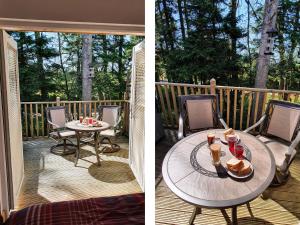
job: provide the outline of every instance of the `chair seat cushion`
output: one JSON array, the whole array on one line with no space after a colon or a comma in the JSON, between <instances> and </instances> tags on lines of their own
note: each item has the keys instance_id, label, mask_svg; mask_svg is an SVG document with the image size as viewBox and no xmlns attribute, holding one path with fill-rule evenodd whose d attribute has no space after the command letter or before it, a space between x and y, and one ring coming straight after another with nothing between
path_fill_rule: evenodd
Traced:
<instances>
[{"instance_id":1,"label":"chair seat cushion","mask_svg":"<svg viewBox=\"0 0 300 225\"><path fill-rule=\"evenodd\" d=\"M75 134L75 131L67 130L63 131L59 131L61 137L65 138L75 136L76 132ZM57 137L58 139L58 133L56 132L52 132L51 131L50 136Z\"/></svg>"},{"instance_id":2,"label":"chair seat cushion","mask_svg":"<svg viewBox=\"0 0 300 225\"><path fill-rule=\"evenodd\" d=\"M283 138L282 139L290 142L292 140L295 130L296 127L300 117L300 108L285 107L277 105L275 105L274 108L268 128L267 133L278 137ZM281 125L284 124L284 126Z\"/></svg>"},{"instance_id":3,"label":"chair seat cushion","mask_svg":"<svg viewBox=\"0 0 300 225\"><path fill-rule=\"evenodd\" d=\"M263 142L268 146L272 153L273 153L276 165L280 170L284 164L285 158L286 156L284 155L288 152L289 146L283 143L271 138L263 136L257 136L257 138ZM296 152L295 148L292 152L291 159L289 160L291 160L295 157L296 153Z\"/></svg>"},{"instance_id":4,"label":"chair seat cushion","mask_svg":"<svg viewBox=\"0 0 300 225\"><path fill-rule=\"evenodd\" d=\"M207 99L206 99L204 100L187 100L186 103L186 107L187 109L189 126L190 130L196 130L200 129L213 127L213 120L212 101Z\"/></svg>"},{"instance_id":5,"label":"chair seat cushion","mask_svg":"<svg viewBox=\"0 0 300 225\"><path fill-rule=\"evenodd\" d=\"M116 131L115 133L114 129L109 129L107 130L101 131L100 135L103 136L111 136L109 137L113 136L116 136Z\"/></svg>"}]
</instances>

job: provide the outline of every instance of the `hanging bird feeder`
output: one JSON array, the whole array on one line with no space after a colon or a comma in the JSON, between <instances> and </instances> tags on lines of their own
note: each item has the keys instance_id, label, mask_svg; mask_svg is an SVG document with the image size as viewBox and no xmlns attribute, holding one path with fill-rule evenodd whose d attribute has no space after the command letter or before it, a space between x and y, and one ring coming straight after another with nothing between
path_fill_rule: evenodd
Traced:
<instances>
[{"instance_id":1,"label":"hanging bird feeder","mask_svg":"<svg viewBox=\"0 0 300 225\"><path fill-rule=\"evenodd\" d=\"M268 38L267 43L266 49L265 50L264 55L274 55L273 50L273 38Z\"/></svg>"},{"instance_id":2,"label":"hanging bird feeder","mask_svg":"<svg viewBox=\"0 0 300 225\"><path fill-rule=\"evenodd\" d=\"M91 79L95 77L94 67L91 67L90 65L89 70L89 78L91 78Z\"/></svg>"},{"instance_id":3,"label":"hanging bird feeder","mask_svg":"<svg viewBox=\"0 0 300 225\"><path fill-rule=\"evenodd\" d=\"M278 32L276 28L272 28L266 32L268 35L268 36L273 38L277 36L278 34Z\"/></svg>"}]
</instances>

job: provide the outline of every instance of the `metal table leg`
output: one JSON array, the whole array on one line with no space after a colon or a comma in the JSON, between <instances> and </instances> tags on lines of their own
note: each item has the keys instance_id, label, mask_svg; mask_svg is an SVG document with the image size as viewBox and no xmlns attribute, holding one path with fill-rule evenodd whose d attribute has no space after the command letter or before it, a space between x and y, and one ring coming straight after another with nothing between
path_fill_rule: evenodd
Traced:
<instances>
[{"instance_id":1,"label":"metal table leg","mask_svg":"<svg viewBox=\"0 0 300 225\"><path fill-rule=\"evenodd\" d=\"M194 221L197 215L200 214L201 214L201 208L195 206L194 210L191 217L189 221L189 225L193 225L194 223Z\"/></svg>"},{"instance_id":2,"label":"metal table leg","mask_svg":"<svg viewBox=\"0 0 300 225\"><path fill-rule=\"evenodd\" d=\"M77 150L75 154L75 166L77 166L78 161L80 154L80 132L78 131L74 132L76 133L77 145Z\"/></svg>"},{"instance_id":3,"label":"metal table leg","mask_svg":"<svg viewBox=\"0 0 300 225\"><path fill-rule=\"evenodd\" d=\"M237 206L234 206L232 209L232 225L237 225L238 224L237 219Z\"/></svg>"},{"instance_id":4,"label":"metal table leg","mask_svg":"<svg viewBox=\"0 0 300 225\"><path fill-rule=\"evenodd\" d=\"M97 165L100 166L101 166L99 154L99 136L100 138L99 132L96 131L94 135L95 152L97 159Z\"/></svg>"}]
</instances>

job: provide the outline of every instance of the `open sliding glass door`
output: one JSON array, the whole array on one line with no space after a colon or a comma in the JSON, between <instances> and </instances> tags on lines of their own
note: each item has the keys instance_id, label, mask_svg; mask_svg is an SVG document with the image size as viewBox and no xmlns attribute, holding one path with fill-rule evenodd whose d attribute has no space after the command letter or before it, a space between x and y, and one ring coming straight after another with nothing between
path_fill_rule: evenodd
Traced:
<instances>
[{"instance_id":1,"label":"open sliding glass door","mask_svg":"<svg viewBox=\"0 0 300 225\"><path fill-rule=\"evenodd\" d=\"M23 147L22 140L21 109L20 111L20 100L19 77L18 64L17 43L4 31L0 29L0 38L1 80L1 110L3 115L1 118L0 127L3 123L3 134L0 134L4 139L4 148L1 149L1 155L6 156L1 160L5 159L6 169L5 173L1 173L1 177L1 181L6 179L7 199L6 207L1 209L9 211L9 210L14 208L20 191L24 175ZM2 188L1 191L3 193Z\"/></svg>"},{"instance_id":2,"label":"open sliding glass door","mask_svg":"<svg viewBox=\"0 0 300 225\"><path fill-rule=\"evenodd\" d=\"M131 83L130 106L130 116L129 139L129 163L132 170L137 180L143 191L144 191L144 134L144 113L145 101L144 97L145 83L145 49L144 41L133 48L132 59L132 72Z\"/></svg>"}]
</instances>

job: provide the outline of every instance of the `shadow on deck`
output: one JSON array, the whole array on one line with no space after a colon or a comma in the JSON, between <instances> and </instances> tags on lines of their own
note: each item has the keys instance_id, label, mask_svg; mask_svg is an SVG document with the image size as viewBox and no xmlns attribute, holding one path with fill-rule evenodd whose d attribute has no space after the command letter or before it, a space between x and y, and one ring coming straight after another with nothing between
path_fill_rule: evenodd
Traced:
<instances>
[{"instance_id":1,"label":"shadow on deck","mask_svg":"<svg viewBox=\"0 0 300 225\"><path fill-rule=\"evenodd\" d=\"M101 155L101 167L95 166L96 158L92 147L88 146L83 147L77 167L74 166L74 155L62 156L58 156L50 153L49 148L56 143L48 138L33 139L23 142L24 150L25 175L23 184L18 201L17 210L33 204L81 199L96 197L112 196L142 192L128 164L128 139L124 137L120 137L116 140L121 147L120 151L113 153L108 153Z\"/></svg>"},{"instance_id":2,"label":"shadow on deck","mask_svg":"<svg viewBox=\"0 0 300 225\"><path fill-rule=\"evenodd\" d=\"M300 157L299 153L290 168L291 176L286 184L279 187L267 189L264 194L264 200L262 197L258 197L250 203L250 209L247 208L246 205L238 207L238 223L244 225L244 224L259 225L265 224L269 225L273 224L300 225ZM164 157L168 151L177 141L176 136L178 131L174 130L165 130L165 137L156 144L156 169L155 173L156 181L156 224L188 224L191 215L193 211L193 206L181 200L171 192L163 180L161 174L161 168ZM201 214L196 217L195 225L201 224L206 225L210 225L214 224L219 225L224 224L228 224L230 218L224 216L220 210L207 209L203 209ZM226 210L227 214L231 215L230 210Z\"/></svg>"}]
</instances>

